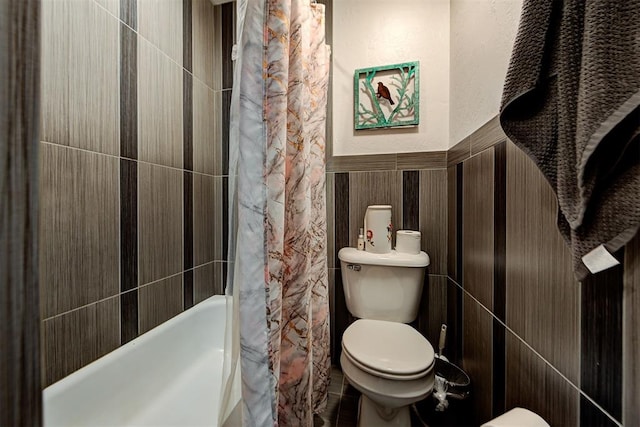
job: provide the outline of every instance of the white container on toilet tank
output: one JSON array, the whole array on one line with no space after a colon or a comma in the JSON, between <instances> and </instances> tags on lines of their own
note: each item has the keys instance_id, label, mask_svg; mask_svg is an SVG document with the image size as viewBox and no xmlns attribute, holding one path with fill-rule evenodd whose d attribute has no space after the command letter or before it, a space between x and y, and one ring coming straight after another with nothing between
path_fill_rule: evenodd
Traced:
<instances>
[{"instance_id":1,"label":"white container on toilet tank","mask_svg":"<svg viewBox=\"0 0 640 427\"><path fill-rule=\"evenodd\" d=\"M391 219L392 215L392 209L391 205L372 205L367 207L364 222L366 237L365 250L372 253L383 254L391 252L392 244L392 236L393 228Z\"/></svg>"}]
</instances>

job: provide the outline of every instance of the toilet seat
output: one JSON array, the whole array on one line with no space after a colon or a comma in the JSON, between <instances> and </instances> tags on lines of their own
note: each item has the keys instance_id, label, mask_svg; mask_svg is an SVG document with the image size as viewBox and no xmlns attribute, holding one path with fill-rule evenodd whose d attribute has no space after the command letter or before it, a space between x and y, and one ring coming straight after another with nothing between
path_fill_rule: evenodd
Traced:
<instances>
[{"instance_id":1,"label":"toilet seat","mask_svg":"<svg viewBox=\"0 0 640 427\"><path fill-rule=\"evenodd\" d=\"M433 369L435 353L432 346L420 333L410 326L402 323L368 319L359 319L347 328L343 335L342 346L344 354L353 364L367 373L388 379L403 381L418 379L424 376Z\"/></svg>"}]
</instances>

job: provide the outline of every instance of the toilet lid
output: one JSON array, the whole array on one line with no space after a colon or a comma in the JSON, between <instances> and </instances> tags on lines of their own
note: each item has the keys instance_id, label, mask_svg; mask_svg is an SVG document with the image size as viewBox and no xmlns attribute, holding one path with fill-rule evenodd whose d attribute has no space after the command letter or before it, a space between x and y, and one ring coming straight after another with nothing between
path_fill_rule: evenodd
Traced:
<instances>
[{"instance_id":1,"label":"toilet lid","mask_svg":"<svg viewBox=\"0 0 640 427\"><path fill-rule=\"evenodd\" d=\"M410 326L402 323L367 319L359 319L346 329L343 335L342 343L343 347L354 360L376 371L397 375L409 375L423 372L433 365L435 353L432 346L420 333Z\"/></svg>"}]
</instances>

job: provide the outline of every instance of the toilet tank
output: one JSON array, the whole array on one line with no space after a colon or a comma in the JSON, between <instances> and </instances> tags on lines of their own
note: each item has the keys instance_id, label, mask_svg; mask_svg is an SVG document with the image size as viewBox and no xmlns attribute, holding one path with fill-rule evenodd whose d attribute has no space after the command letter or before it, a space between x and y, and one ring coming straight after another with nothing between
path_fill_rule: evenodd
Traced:
<instances>
[{"instance_id":1,"label":"toilet tank","mask_svg":"<svg viewBox=\"0 0 640 427\"><path fill-rule=\"evenodd\" d=\"M341 264L341 271L346 303L349 311L354 317L367 319L382 320L406 323L412 322L417 316L423 285L425 271L430 262L429 257L425 252L414 254L399 253L394 250L385 254L376 254L358 250L354 248L342 248L338 254Z\"/></svg>"}]
</instances>

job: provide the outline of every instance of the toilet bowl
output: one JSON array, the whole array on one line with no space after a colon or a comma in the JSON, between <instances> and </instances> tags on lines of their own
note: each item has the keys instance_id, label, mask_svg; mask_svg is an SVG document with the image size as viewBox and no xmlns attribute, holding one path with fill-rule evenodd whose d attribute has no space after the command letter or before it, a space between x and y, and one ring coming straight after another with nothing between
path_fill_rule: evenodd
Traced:
<instances>
[{"instance_id":1,"label":"toilet bowl","mask_svg":"<svg viewBox=\"0 0 640 427\"><path fill-rule=\"evenodd\" d=\"M423 399L430 394L434 384L434 350L427 340L411 327L402 323L365 319L359 319L348 327L343 336L341 362L342 370L349 383L363 394L359 410L358 424L362 426L375 425L410 425L409 405Z\"/></svg>"},{"instance_id":2,"label":"toilet bowl","mask_svg":"<svg viewBox=\"0 0 640 427\"><path fill-rule=\"evenodd\" d=\"M427 253L409 254L392 251L386 254L371 254L351 248L344 248L339 251L346 302L350 313L358 319L345 330L342 340L342 352L340 360L343 374L352 386L361 392L358 416L358 426L411 426L409 406L427 397L433 389L435 378L435 354L432 346L420 333L407 324L416 318L426 266L430 263Z\"/></svg>"}]
</instances>

